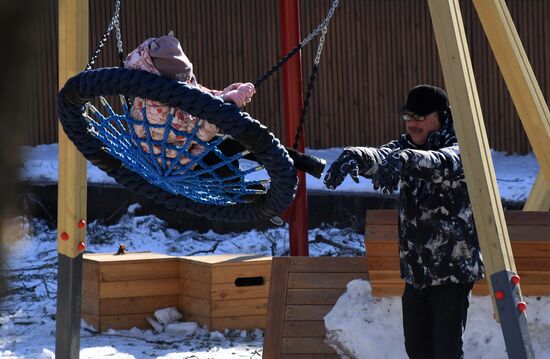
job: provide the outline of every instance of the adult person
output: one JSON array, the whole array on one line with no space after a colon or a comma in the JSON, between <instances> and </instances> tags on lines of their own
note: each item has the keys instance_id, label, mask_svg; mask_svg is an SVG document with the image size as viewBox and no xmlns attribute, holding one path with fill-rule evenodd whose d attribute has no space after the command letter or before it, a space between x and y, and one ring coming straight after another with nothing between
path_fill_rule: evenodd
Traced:
<instances>
[{"instance_id":1,"label":"adult person","mask_svg":"<svg viewBox=\"0 0 550 359\"><path fill-rule=\"evenodd\" d=\"M326 173L324 182L328 189L337 188L348 174L358 183L358 176L371 178L375 189L391 194L399 188L399 212L398 227L401 276L406 283L402 297L403 323L406 353L413 359L444 358L463 358L462 335L465 328L471 290L475 281L484 277L484 269L457 140L447 96L443 89L430 85L419 85L410 90L406 104L400 108L400 114L405 124L406 133L399 138L379 147L347 147Z\"/></svg>"}]
</instances>

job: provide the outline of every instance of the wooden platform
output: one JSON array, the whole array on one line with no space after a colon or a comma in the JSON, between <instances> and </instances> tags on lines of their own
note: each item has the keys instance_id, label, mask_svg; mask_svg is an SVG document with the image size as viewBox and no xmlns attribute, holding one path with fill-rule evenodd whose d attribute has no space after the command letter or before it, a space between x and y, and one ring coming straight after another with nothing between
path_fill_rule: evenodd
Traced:
<instances>
[{"instance_id":1,"label":"wooden platform","mask_svg":"<svg viewBox=\"0 0 550 359\"><path fill-rule=\"evenodd\" d=\"M521 289L523 295L550 295L550 212L505 211L505 217L509 233L516 266L521 279ZM368 259L368 270L374 296L401 296L404 285L399 272L399 260L397 242L397 221L398 215L396 210L371 210L367 212L365 231L366 254ZM475 284L473 291L473 295L488 295L489 292L487 282L483 280Z\"/></svg>"},{"instance_id":2,"label":"wooden platform","mask_svg":"<svg viewBox=\"0 0 550 359\"><path fill-rule=\"evenodd\" d=\"M325 332L324 317L332 308L340 296L345 292L347 283L355 279L368 279L366 257L274 257L272 267L267 322L264 337L264 344L263 359L306 359L339 358L331 347L324 343Z\"/></svg>"},{"instance_id":3,"label":"wooden platform","mask_svg":"<svg viewBox=\"0 0 550 359\"><path fill-rule=\"evenodd\" d=\"M133 327L146 328L151 327L146 320L146 316L152 316L155 310L178 305L179 289L178 258L154 253L129 253L124 255L106 254L84 254L83 261L82 318L101 332L110 329L129 329Z\"/></svg>"},{"instance_id":4,"label":"wooden platform","mask_svg":"<svg viewBox=\"0 0 550 359\"><path fill-rule=\"evenodd\" d=\"M264 328L266 321L271 265L271 258L252 254L198 256L188 257L177 257L147 252L145 253L129 253L118 255L110 253L94 254L84 254L83 261L82 318L99 331L111 329L151 328L146 318L152 316L156 310L168 307L177 307L186 321L195 321L211 330Z\"/></svg>"},{"instance_id":5,"label":"wooden platform","mask_svg":"<svg viewBox=\"0 0 550 359\"><path fill-rule=\"evenodd\" d=\"M180 291L179 308L185 321L194 321L206 326L211 330L222 331L226 328L243 329L265 328L271 269L271 257L241 254L242 255L223 255L180 257Z\"/></svg>"}]
</instances>

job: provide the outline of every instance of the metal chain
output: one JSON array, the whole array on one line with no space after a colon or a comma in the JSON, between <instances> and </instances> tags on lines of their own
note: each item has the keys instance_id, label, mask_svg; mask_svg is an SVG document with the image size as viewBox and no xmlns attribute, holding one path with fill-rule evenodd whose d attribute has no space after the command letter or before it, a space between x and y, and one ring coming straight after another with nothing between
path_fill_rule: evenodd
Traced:
<instances>
[{"instance_id":1,"label":"metal chain","mask_svg":"<svg viewBox=\"0 0 550 359\"><path fill-rule=\"evenodd\" d=\"M313 89L313 85L317 76L317 71L318 73L320 59L322 52L328 28L328 22L334 11L330 12L329 10L329 14L326 19L327 19L325 26L321 30L321 34L314 61L312 68L312 72L308 83L304 101L302 111L297 128L293 146L294 149L298 149L302 134L309 106L309 102L312 95ZM335 0L336 6L339 0Z\"/></svg>"},{"instance_id":2,"label":"metal chain","mask_svg":"<svg viewBox=\"0 0 550 359\"><path fill-rule=\"evenodd\" d=\"M338 5L340 0L334 0L329 10L327 15L323 21L307 36L286 55L282 58L266 72L259 77L254 83L254 85L256 88L274 73L291 58L296 54L303 48L314 38L320 34L324 30L326 34L326 29Z\"/></svg>"},{"instance_id":3,"label":"metal chain","mask_svg":"<svg viewBox=\"0 0 550 359\"><path fill-rule=\"evenodd\" d=\"M314 64L312 67L312 71L307 87L306 93L304 98L302 111L296 131L293 147L296 150L298 150L302 135L306 117L308 112L310 100L313 92L313 86L317 76L318 68L319 70L318 64Z\"/></svg>"},{"instance_id":4,"label":"metal chain","mask_svg":"<svg viewBox=\"0 0 550 359\"><path fill-rule=\"evenodd\" d=\"M328 13L324 20L318 25L316 29L309 34L300 44L300 45L304 46L325 29L326 29L338 5L340 0L334 0Z\"/></svg>"},{"instance_id":5,"label":"metal chain","mask_svg":"<svg viewBox=\"0 0 550 359\"><path fill-rule=\"evenodd\" d=\"M121 0L116 0L115 4L115 8L113 16L97 47L89 61L85 69L86 70L90 70L95 63L111 32L115 27L116 29L117 46L119 53L123 53L119 19L120 13L120 6Z\"/></svg>"},{"instance_id":6,"label":"metal chain","mask_svg":"<svg viewBox=\"0 0 550 359\"><path fill-rule=\"evenodd\" d=\"M115 28L115 33L117 44L117 48L119 52L120 53L124 53L122 41L121 29L120 28L120 12L121 0L117 0L115 6L115 16L113 16L113 24Z\"/></svg>"},{"instance_id":7,"label":"metal chain","mask_svg":"<svg viewBox=\"0 0 550 359\"><path fill-rule=\"evenodd\" d=\"M317 49L316 55L314 60L314 64L317 65L319 64L320 58L323 48L327 31L327 27L324 27L322 30L322 35L321 35Z\"/></svg>"}]
</instances>

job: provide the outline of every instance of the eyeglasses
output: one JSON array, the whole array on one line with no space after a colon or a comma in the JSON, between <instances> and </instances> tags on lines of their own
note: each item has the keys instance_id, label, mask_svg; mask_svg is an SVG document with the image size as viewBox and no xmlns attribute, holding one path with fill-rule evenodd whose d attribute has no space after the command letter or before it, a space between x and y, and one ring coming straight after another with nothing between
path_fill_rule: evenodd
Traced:
<instances>
[{"instance_id":1,"label":"eyeglasses","mask_svg":"<svg viewBox=\"0 0 550 359\"><path fill-rule=\"evenodd\" d=\"M409 112L405 112L401 114L403 120L406 121L414 120L420 122L424 121L426 118L426 116L420 116Z\"/></svg>"}]
</instances>

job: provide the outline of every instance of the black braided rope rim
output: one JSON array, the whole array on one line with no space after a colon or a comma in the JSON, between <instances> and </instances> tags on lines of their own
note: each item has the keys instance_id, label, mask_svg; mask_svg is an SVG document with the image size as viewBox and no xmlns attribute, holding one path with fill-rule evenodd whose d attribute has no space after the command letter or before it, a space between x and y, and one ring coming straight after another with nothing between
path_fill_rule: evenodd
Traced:
<instances>
[{"instance_id":1,"label":"black braided rope rim","mask_svg":"<svg viewBox=\"0 0 550 359\"><path fill-rule=\"evenodd\" d=\"M57 107L58 115L64 130L70 139L85 157L112 177L120 184L170 209L175 209L217 220L240 222L267 219L280 214L290 205L296 193L297 185L296 170L286 150L267 128L248 114L235 106L186 84L143 71L118 68L103 68L83 72L69 79L58 95ZM87 132L87 122L82 116L84 104L96 97L119 94L129 97L139 97L151 99L185 111L192 115L207 120L234 138L255 154L259 163L263 164L271 180L270 188L265 195L261 196L254 203L242 203L226 206L198 203L181 195L173 194L151 184L138 174L129 170L117 159L102 150L103 143Z\"/></svg>"}]
</instances>

